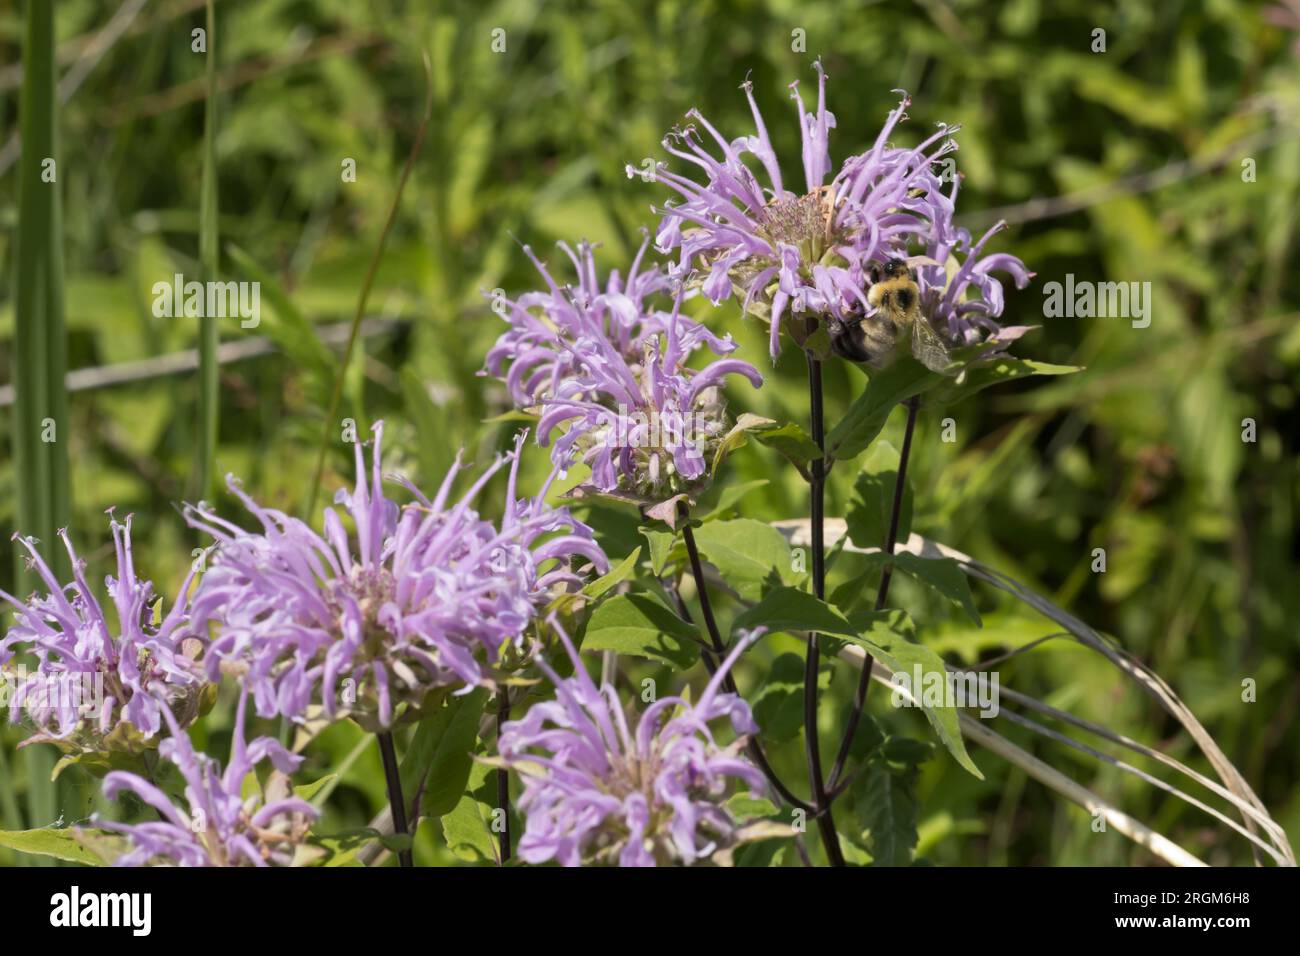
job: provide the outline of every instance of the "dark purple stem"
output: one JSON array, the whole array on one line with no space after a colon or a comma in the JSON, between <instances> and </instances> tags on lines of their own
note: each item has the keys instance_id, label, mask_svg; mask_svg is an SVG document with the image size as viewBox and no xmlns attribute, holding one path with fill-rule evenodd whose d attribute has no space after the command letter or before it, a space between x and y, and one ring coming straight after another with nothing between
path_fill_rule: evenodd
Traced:
<instances>
[{"instance_id":1,"label":"dark purple stem","mask_svg":"<svg viewBox=\"0 0 1300 956\"><path fill-rule=\"evenodd\" d=\"M804 723L806 752L810 783L817 812L817 822L823 844L832 867L845 865L822 774L819 744L817 685L820 657L817 634L811 632L807 635L804 682ZM814 594L824 600L825 592L824 505L825 477L825 457L811 461L811 527ZM824 455L825 448L821 361L809 350L806 354L808 371L812 438Z\"/></svg>"},{"instance_id":2,"label":"dark purple stem","mask_svg":"<svg viewBox=\"0 0 1300 956\"><path fill-rule=\"evenodd\" d=\"M386 779L387 789L393 821L394 834L410 836L407 823L407 817L401 784L399 768L391 731L376 732ZM400 866L406 868L413 867L412 849L408 848L398 852Z\"/></svg>"},{"instance_id":3,"label":"dark purple stem","mask_svg":"<svg viewBox=\"0 0 1300 956\"><path fill-rule=\"evenodd\" d=\"M906 486L906 474L919 403L915 396L905 402L908 415L891 508L890 522L884 549L885 555L893 555L896 547L903 499ZM868 652L864 659L852 710L828 782L828 786L833 790L844 769L867 699L873 664L873 657ZM892 578L892 564L886 564L883 570L875 604L876 612L884 610Z\"/></svg>"},{"instance_id":4,"label":"dark purple stem","mask_svg":"<svg viewBox=\"0 0 1300 956\"><path fill-rule=\"evenodd\" d=\"M508 772L503 766L495 771L496 778L497 804L503 815L503 828L500 835L500 861L503 866L511 857L511 837L509 815L510 804ZM504 686L500 689L497 716L497 733L499 742L504 723L510 719L510 706L508 692Z\"/></svg>"}]
</instances>

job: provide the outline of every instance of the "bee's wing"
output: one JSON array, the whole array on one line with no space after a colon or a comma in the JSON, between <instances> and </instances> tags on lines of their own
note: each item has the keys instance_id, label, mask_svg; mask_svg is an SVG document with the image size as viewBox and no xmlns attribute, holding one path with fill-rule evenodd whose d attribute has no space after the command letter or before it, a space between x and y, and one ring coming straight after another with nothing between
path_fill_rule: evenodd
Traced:
<instances>
[{"instance_id":1,"label":"bee's wing","mask_svg":"<svg viewBox=\"0 0 1300 956\"><path fill-rule=\"evenodd\" d=\"M942 339L924 318L917 316L912 323L912 351L915 358L933 372L943 372L950 366L951 360L948 350Z\"/></svg>"}]
</instances>

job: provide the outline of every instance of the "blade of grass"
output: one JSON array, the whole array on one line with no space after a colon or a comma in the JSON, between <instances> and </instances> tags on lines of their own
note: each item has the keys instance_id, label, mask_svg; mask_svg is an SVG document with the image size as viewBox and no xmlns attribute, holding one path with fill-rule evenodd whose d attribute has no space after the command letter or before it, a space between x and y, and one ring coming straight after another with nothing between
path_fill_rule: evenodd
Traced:
<instances>
[{"instance_id":1,"label":"blade of grass","mask_svg":"<svg viewBox=\"0 0 1300 956\"><path fill-rule=\"evenodd\" d=\"M23 818L12 784L12 775L6 751L10 743L0 735L0 783L0 826L7 830L24 829Z\"/></svg>"},{"instance_id":2,"label":"blade of grass","mask_svg":"<svg viewBox=\"0 0 1300 956\"><path fill-rule=\"evenodd\" d=\"M206 14L206 75L207 87L204 128L204 141L199 218L199 255L202 279L205 283L216 280L219 266L218 201L216 169L217 87L215 16L213 0L208 0ZM197 496L202 499L210 497L215 484L214 466L219 425L219 331L216 317L205 313L200 319L199 350L198 441L196 452L194 480Z\"/></svg>"},{"instance_id":3,"label":"blade of grass","mask_svg":"<svg viewBox=\"0 0 1300 956\"><path fill-rule=\"evenodd\" d=\"M55 541L57 528L68 520L70 485L65 444L68 433L67 397L65 388L66 348L63 315L62 232L57 157L58 104L56 90L53 4L30 2L27 8L20 124L21 144L18 229L15 240L15 346L13 376L15 385L14 450L19 530L38 539L49 548ZM54 762L46 747L30 747L25 753L28 825L43 826L53 822L57 812L57 792L49 776ZM16 560L16 594L26 594L34 584L23 560ZM65 577L70 571L66 556L50 547L55 570Z\"/></svg>"},{"instance_id":4,"label":"blade of grass","mask_svg":"<svg viewBox=\"0 0 1300 956\"><path fill-rule=\"evenodd\" d=\"M330 443L335 430L335 423L355 346L368 298L409 177L424 142L432 112L433 98L432 66L426 53L424 60L426 95L423 116L400 177L395 194L364 279L346 347L337 371L328 409L324 419L321 442L314 475L308 496L305 517L310 521L315 509Z\"/></svg>"}]
</instances>

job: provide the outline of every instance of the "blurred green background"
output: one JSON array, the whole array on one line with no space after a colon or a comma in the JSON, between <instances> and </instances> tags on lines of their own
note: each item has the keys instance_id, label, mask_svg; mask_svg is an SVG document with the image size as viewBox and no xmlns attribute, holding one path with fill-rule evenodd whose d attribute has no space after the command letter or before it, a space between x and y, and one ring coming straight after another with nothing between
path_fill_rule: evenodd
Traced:
<instances>
[{"instance_id":1,"label":"blurred green background","mask_svg":"<svg viewBox=\"0 0 1300 956\"><path fill-rule=\"evenodd\" d=\"M868 146L902 87L915 99L897 142L915 143L938 122L960 123L961 212L975 231L1003 215L1012 226L993 245L1017 253L1038 276L1024 292L1009 290L1005 323L1040 325L1014 352L1087 371L990 390L952 410L958 441L942 443L938 414L922 411L912 463L917 530L1003 570L1114 637L1172 683L1293 837L1300 836L1300 600L1297 532L1300 357L1296 218L1300 197L1300 6L1230 2L724 2L442 2L263 0L216 4L221 87L218 150L223 277L262 280L262 327L222 326L224 342L264 335L282 350L222 366L219 472L236 472L264 503L302 510L336 359L304 337L302 323L347 323L423 111L422 51L431 57L434 113L369 302L375 325L346 389L343 415L389 422L390 468L433 485L460 446L483 462L518 426L481 423L509 407L502 387L475 374L502 325L482 296L496 288L515 294L537 284L519 241L565 270L555 239L595 241L602 268L625 267L665 190L625 175L624 164L665 158L659 138L695 106L730 138L753 129L739 84L750 75L784 167L798 171L799 137L788 82L813 90L815 57L828 71L833 161ZM123 4L59 0L60 72L90 68L62 108L60 175L65 214L66 306L71 370L145 362L196 347L195 320L154 318L152 283L196 274L205 59L189 49L204 6L192 0L146 2L96 63L91 40ZM98 576L108 570L106 507L136 515L137 566L167 593L181 580L193 541L174 505L191 493L196 385L188 370L78 391L72 397L73 535ZM977 782L941 753L922 770L919 853L941 864L1147 864L1153 858L1116 834L1093 834L1088 816L977 747L971 751L987 778ZM1002 681L1204 767L1184 733L1097 656L1056 640L1001 666ZM999 721L995 727L1213 863L1248 863L1247 844L1204 815L1134 780ZM0 378L9 376L23 3L0 4ZM986 590L976 590L986 626L976 631L899 581L894 599L915 611L924 640L956 662L988 657L1052 632L1051 624ZM1075 279L1150 281L1155 303L1149 329L1118 319L1043 319L1043 283ZM739 505L750 518L800 517L806 508L804 485L754 445L732 459L725 481L771 480ZM804 421L803 358L788 348L762 392L732 387L732 408ZM348 769L331 802L331 824L359 827L384 802L378 757L372 746ZM28 764L0 731L0 829L43 824L26 806ZM766 332L731 303L706 315L767 373ZM362 737L343 725L314 745L306 778L336 768ZM0 415L0 529L15 525L10 408ZM96 807L94 782L72 770L61 783L57 813L68 824ZM866 380L842 362L828 368L827 416L833 424ZM857 675L840 664L823 712L831 748ZM843 514L855 475L848 466L833 472L827 513ZM330 493L351 471L346 446L338 442L323 486ZM891 712L877 688L872 709L881 722L925 729L912 715ZM777 765L800 781L800 744L778 746ZM196 737L228 735L229 707ZM546 453L533 450L525 470L535 479L547 470ZM1107 573L1090 572L1095 547L1107 549ZM1257 702L1241 702L1242 679L1257 681ZM1257 421L1258 442L1240 440L1245 417ZM746 688L762 678L757 660L740 674ZM1106 52L1091 52L1096 28L1106 31ZM4 553L0 581L13 580L12 554ZM345 159L356 160L356 182L341 179ZM899 444L901 413L884 436Z\"/></svg>"}]
</instances>

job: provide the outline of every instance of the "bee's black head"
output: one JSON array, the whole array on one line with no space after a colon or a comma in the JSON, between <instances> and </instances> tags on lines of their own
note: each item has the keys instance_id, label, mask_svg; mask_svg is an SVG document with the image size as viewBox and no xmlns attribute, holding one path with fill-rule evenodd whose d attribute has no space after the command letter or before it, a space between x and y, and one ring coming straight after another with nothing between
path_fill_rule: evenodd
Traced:
<instances>
[{"instance_id":1,"label":"bee's black head","mask_svg":"<svg viewBox=\"0 0 1300 956\"><path fill-rule=\"evenodd\" d=\"M897 258L891 258L883 264L873 263L870 268L868 274L873 285L886 279L902 277L911 275L905 260Z\"/></svg>"}]
</instances>

